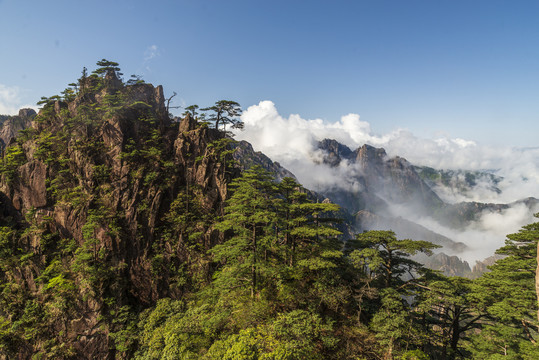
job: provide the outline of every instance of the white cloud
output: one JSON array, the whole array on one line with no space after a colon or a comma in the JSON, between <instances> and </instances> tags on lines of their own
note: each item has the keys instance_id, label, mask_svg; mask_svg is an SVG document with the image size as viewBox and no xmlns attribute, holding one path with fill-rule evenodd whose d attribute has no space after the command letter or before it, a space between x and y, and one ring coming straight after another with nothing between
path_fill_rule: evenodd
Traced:
<instances>
[{"instance_id":1,"label":"white cloud","mask_svg":"<svg viewBox=\"0 0 539 360\"><path fill-rule=\"evenodd\" d=\"M420 218L415 218L412 220L430 229L455 241L465 243L468 247L464 252L456 253L452 253L450 249L441 249L449 255L457 255L464 260L468 261L472 267L476 260L482 260L494 254L495 250L503 246L507 234L518 232L522 225L536 221L532 214L524 204L519 204L498 212L484 211L476 222L474 222L465 229L458 230L441 225L431 218L424 217Z\"/></svg>"},{"instance_id":2,"label":"white cloud","mask_svg":"<svg viewBox=\"0 0 539 360\"><path fill-rule=\"evenodd\" d=\"M136 72L140 74L151 73L152 71L150 64L153 60L161 56L161 50L157 45L153 44L146 48L143 55L143 59L142 63L140 67Z\"/></svg>"},{"instance_id":3,"label":"white cloud","mask_svg":"<svg viewBox=\"0 0 539 360\"><path fill-rule=\"evenodd\" d=\"M160 52L158 46L154 44L154 45L149 46L146 50L144 54L144 62L147 62L159 56L160 56Z\"/></svg>"},{"instance_id":4,"label":"white cloud","mask_svg":"<svg viewBox=\"0 0 539 360\"><path fill-rule=\"evenodd\" d=\"M263 101L248 108L243 114L244 130L237 132L237 139L250 141L256 151L261 151L293 172L301 183L307 187L318 191L335 187L358 190L360 186L352 180L360 170L357 165L343 162L335 169L320 163L321 153L316 148L317 141L327 138L336 140L348 146L353 150L365 144L385 148L389 156L402 156L413 164L428 166L438 169L491 170L504 179L496 185L502 192L496 193L487 177L477 179L477 185L467 193L439 193L448 202L472 201L491 203L508 203L531 196L539 198L539 148L524 149L481 146L470 140L441 136L434 139L419 138L406 129L399 129L383 135L373 134L369 123L361 120L358 114L346 114L338 122L330 123L320 119L308 120L295 113L286 118L279 114L273 102ZM402 212L397 215L419 223L434 231L470 245L470 252L461 255L467 260L480 259L493 254L494 250L502 245L506 234L518 231L521 226L533 220L530 211L521 204L498 213L486 212L474 223L464 230L449 229L428 218L409 218L414 212L401 207Z\"/></svg>"},{"instance_id":5,"label":"white cloud","mask_svg":"<svg viewBox=\"0 0 539 360\"><path fill-rule=\"evenodd\" d=\"M20 89L17 87L9 87L0 83L0 114L5 115L13 115L17 114L21 104L20 93Z\"/></svg>"},{"instance_id":6,"label":"white cloud","mask_svg":"<svg viewBox=\"0 0 539 360\"><path fill-rule=\"evenodd\" d=\"M237 134L238 139L246 140L252 143L255 149L263 152L275 161L279 161L297 175L299 180L306 185L313 182L313 173L324 172L320 166L312 169L306 169L312 161L316 142L325 138L334 139L348 146L353 150L365 144L385 148L389 156L402 156L415 165L422 165L440 169L492 170L505 179L497 186L503 191L499 194L484 184L478 183L478 192L470 192L469 198L461 198L457 200L508 203L530 196L539 197L539 148L524 149L480 146L473 141L459 138L440 137L435 139L419 138L407 130L399 129L383 135L373 134L369 123L361 120L358 114L349 114L342 117L338 122L330 123L320 119L308 120L294 114L285 119L278 112L272 101L262 101L257 105L250 106L241 116L246 128Z\"/></svg>"}]
</instances>

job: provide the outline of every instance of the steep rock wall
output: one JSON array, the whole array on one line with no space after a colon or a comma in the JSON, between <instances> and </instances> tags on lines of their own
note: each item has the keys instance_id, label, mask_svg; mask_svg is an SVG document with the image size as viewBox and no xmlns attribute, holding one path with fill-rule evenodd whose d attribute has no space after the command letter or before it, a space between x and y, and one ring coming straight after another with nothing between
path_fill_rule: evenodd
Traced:
<instances>
[{"instance_id":1,"label":"steep rock wall","mask_svg":"<svg viewBox=\"0 0 539 360\"><path fill-rule=\"evenodd\" d=\"M187 286L170 286L186 257L185 230L174 224L174 215L187 216L193 207L209 216L221 213L227 194L227 181L236 173L232 168L226 169L227 147L221 133L198 122L189 116L177 122L172 122L166 111L162 86L139 85L106 87L100 91L81 93L70 102L57 101L48 103L33 120L29 131L10 145L4 158L0 197L3 216L0 221L21 230L13 244L23 253L13 252L20 265L3 274L5 280L17 283L32 301L48 305L51 283L42 273L53 265L60 268L58 277L74 285L62 297L71 301L71 308L79 310L48 320L49 330L44 330L44 337L18 343L18 357L25 358L47 347L47 332L78 358L112 358L120 356L109 335L116 329L105 325L104 318L112 316L125 306L143 309L165 296L181 297ZM201 248L207 248L220 240L207 224L196 224ZM187 209L177 204L182 196L187 198Z\"/></svg>"}]
</instances>

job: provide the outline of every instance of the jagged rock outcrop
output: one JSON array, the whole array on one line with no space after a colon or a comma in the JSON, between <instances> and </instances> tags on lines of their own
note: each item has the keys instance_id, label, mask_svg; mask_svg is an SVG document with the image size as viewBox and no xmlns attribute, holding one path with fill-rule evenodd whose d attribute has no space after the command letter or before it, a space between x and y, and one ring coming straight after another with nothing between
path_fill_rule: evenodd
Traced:
<instances>
[{"instance_id":1,"label":"jagged rock outcrop","mask_svg":"<svg viewBox=\"0 0 539 360\"><path fill-rule=\"evenodd\" d=\"M484 189L487 189L500 195L501 191L498 186L503 178L487 171L453 170L442 170L424 166L414 166L415 170L419 175L440 197L446 201L451 202L455 196L460 196L474 192L476 187L479 186Z\"/></svg>"},{"instance_id":2,"label":"jagged rock outcrop","mask_svg":"<svg viewBox=\"0 0 539 360\"><path fill-rule=\"evenodd\" d=\"M342 166L345 161L347 178L345 184L354 186L338 185L317 190L352 213L363 210L388 218L392 218L403 213L403 209L409 219L421 217L430 217L444 226L452 228L463 229L481 217L486 212L500 212L516 205L524 205L533 213L539 206L539 199L527 198L508 204L500 204L473 202L446 203L433 191L432 185L450 181L450 176L460 176L468 187L473 186L476 181L489 181L494 185L502 179L483 172L449 171L440 171L430 168L414 166L405 159L398 156L389 159L384 149L368 145L364 145L353 151L335 140L325 139L318 143L318 150L323 152L323 162L333 167ZM454 186L465 186L459 183ZM494 187L493 191L500 191Z\"/></svg>"},{"instance_id":3,"label":"jagged rock outcrop","mask_svg":"<svg viewBox=\"0 0 539 360\"><path fill-rule=\"evenodd\" d=\"M421 258L417 261L420 261L426 266L432 269L441 271L444 275L449 276L458 276L470 278L474 278L482 274L471 270L468 262L462 260L456 256L450 256L444 253L439 253L433 255L429 257L425 256L421 256Z\"/></svg>"},{"instance_id":4,"label":"jagged rock outcrop","mask_svg":"<svg viewBox=\"0 0 539 360\"><path fill-rule=\"evenodd\" d=\"M12 155L4 158L3 173L0 185L1 222L12 221L14 227L23 230L18 246L22 251L32 255L20 269L11 273L12 279L33 297L42 299L49 284L38 275L62 254L60 278L76 285L83 292L63 295L78 310L76 314L66 313L56 319L48 319L51 335L61 333L64 345L79 358L110 359L121 356L110 341L114 326L102 322L124 306L146 307L167 296L181 297L182 285L174 285L172 269L185 264L187 233L182 227L190 222L174 223L174 216L187 216L197 210L207 217L220 213L227 195L227 183L238 171L227 165L232 163L228 143L220 132L200 124L189 116L176 123L171 121L166 110L163 89L149 84L125 86L107 74L102 89L82 92L69 101L49 101L38 115L24 109L18 117L6 120L2 132L7 138L16 135L15 119L20 122L21 128L31 125L30 135L13 142L8 149ZM203 250L220 241L218 234L199 222L189 231L199 233L198 246ZM31 343L23 342L17 355L24 358L45 346L42 338ZM93 259L98 257L102 268L95 268ZM162 252L156 253L155 247L158 242Z\"/></svg>"},{"instance_id":5,"label":"jagged rock outcrop","mask_svg":"<svg viewBox=\"0 0 539 360\"><path fill-rule=\"evenodd\" d=\"M502 255L495 254L495 255L488 257L485 259L480 261L476 261L475 265L473 267L472 272L479 275L490 270L488 270L488 267L492 265L498 260L504 258L504 256Z\"/></svg>"},{"instance_id":6,"label":"jagged rock outcrop","mask_svg":"<svg viewBox=\"0 0 539 360\"><path fill-rule=\"evenodd\" d=\"M340 205L345 207L352 213L362 210L366 210L388 214L388 204L405 204L410 207L414 207L418 213L429 213L433 209L443 205L442 201L421 178L410 163L401 157L388 158L384 149L368 145L364 145L353 151L334 140L326 139L318 143L318 148L324 152L323 162L334 167L346 161L348 166L355 167L354 180L361 190L351 194L347 189L337 188L328 189L327 195Z\"/></svg>"},{"instance_id":7,"label":"jagged rock outcrop","mask_svg":"<svg viewBox=\"0 0 539 360\"><path fill-rule=\"evenodd\" d=\"M295 175L283 167L278 162L274 162L261 152L255 152L251 144L245 141L240 141L233 146L235 150L233 156L235 161L237 161L241 169L247 169L255 165L259 165L274 175L277 181L279 181L286 177L291 177L295 179Z\"/></svg>"},{"instance_id":8,"label":"jagged rock outcrop","mask_svg":"<svg viewBox=\"0 0 539 360\"><path fill-rule=\"evenodd\" d=\"M348 159L354 154L347 146L340 143L335 140L331 139L325 139L320 141L318 145L318 149L324 150L325 153L323 158L323 162L333 167L338 166L344 159Z\"/></svg>"},{"instance_id":9,"label":"jagged rock outcrop","mask_svg":"<svg viewBox=\"0 0 539 360\"><path fill-rule=\"evenodd\" d=\"M20 167L18 173L18 178L20 181L16 190L14 190L11 200L15 209L25 213L32 208L44 208L47 204L46 189L47 169L46 165L42 162L38 160L31 160Z\"/></svg>"},{"instance_id":10,"label":"jagged rock outcrop","mask_svg":"<svg viewBox=\"0 0 539 360\"><path fill-rule=\"evenodd\" d=\"M473 202L462 202L454 204L446 204L440 209L438 211L436 215L440 222L450 227L459 228L463 228L473 222L479 220L480 216L486 212L499 213L517 205L524 205L531 211L535 211L539 206L539 200L533 197L529 197L510 203L504 204Z\"/></svg>"},{"instance_id":11,"label":"jagged rock outcrop","mask_svg":"<svg viewBox=\"0 0 539 360\"><path fill-rule=\"evenodd\" d=\"M0 148L3 149L6 145L10 143L11 139L15 138L20 131L30 126L32 119L36 116L36 112L32 109L26 108L20 110L17 116L7 116L3 122L0 128Z\"/></svg>"}]
</instances>

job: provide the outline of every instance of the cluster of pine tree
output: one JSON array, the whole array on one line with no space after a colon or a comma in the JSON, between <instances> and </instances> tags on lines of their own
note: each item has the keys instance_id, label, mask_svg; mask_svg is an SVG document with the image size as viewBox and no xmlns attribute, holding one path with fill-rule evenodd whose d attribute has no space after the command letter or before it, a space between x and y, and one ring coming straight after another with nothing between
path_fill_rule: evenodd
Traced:
<instances>
[{"instance_id":1,"label":"cluster of pine tree","mask_svg":"<svg viewBox=\"0 0 539 360\"><path fill-rule=\"evenodd\" d=\"M539 359L538 309L535 285L539 223L528 224L519 233L508 235L507 244L496 252L503 256L479 279L448 277L427 268L410 258L419 252L429 255L437 246L430 242L397 238L392 231L367 231L346 241L339 230L338 206L328 201L316 201L291 177L276 183L271 174L258 165L239 173L230 157L233 147L224 126L242 127L236 117L241 111L237 103L223 100L204 110L216 113L208 118L216 127L210 130L194 104L186 112L200 121L190 136L206 133L207 139L189 143L187 134L170 137L178 131L178 122L158 121L149 104L129 100L129 92L145 84L136 76L125 84L119 82L119 64L102 59L92 75L85 74L59 97L45 98L34 128L26 130L4 152L1 164L2 205L9 203L10 191L21 184L21 166L31 164L47 168L46 204L38 209L29 207L22 220L0 215L0 358L70 359L84 357L83 342L90 343L91 337L107 340L106 358L127 359L464 359ZM201 186L189 182L199 163L229 179L228 196L223 208L209 208ZM116 155L102 142L103 129L108 120L137 115L131 122L133 130ZM66 237L55 225L54 211L72 215L81 222L79 238ZM115 186L131 191L133 215L113 210L124 197ZM186 164L181 170L171 151L174 139L184 141ZM129 284L127 279L137 265L150 284ZM115 176L109 154L127 170ZM154 199L171 196L159 214ZM140 253L130 259L127 255L135 243ZM131 293L143 287L151 295ZM78 103L75 117L68 109Z\"/></svg>"},{"instance_id":2,"label":"cluster of pine tree","mask_svg":"<svg viewBox=\"0 0 539 360\"><path fill-rule=\"evenodd\" d=\"M536 359L539 355L537 344L537 301L534 288L536 243L539 236L539 223L528 225L517 234L509 235L506 246L497 251L506 257L490 267L490 271L476 280L444 276L410 259L417 252L429 253L437 246L425 241L398 240L392 231L367 231L344 243L339 240L333 215L338 208L332 203L313 203L292 178L286 178L277 185L261 167L254 167L232 182L233 194L227 203L224 218L214 226L225 233L226 241L209 250L216 268L210 283L181 300L162 299L155 308L144 311L138 325L141 331L136 358L143 359L429 359L498 359Z\"/></svg>"}]
</instances>

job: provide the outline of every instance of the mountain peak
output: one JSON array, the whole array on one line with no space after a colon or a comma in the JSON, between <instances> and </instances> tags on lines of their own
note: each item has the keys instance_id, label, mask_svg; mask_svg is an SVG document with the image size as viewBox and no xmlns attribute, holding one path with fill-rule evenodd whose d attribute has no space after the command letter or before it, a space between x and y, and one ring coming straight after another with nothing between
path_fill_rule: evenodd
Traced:
<instances>
[{"instance_id":1,"label":"mountain peak","mask_svg":"<svg viewBox=\"0 0 539 360\"><path fill-rule=\"evenodd\" d=\"M356 161L364 166L370 163L381 163L387 158L387 154L384 148L377 148L370 145L365 144L354 151Z\"/></svg>"},{"instance_id":2,"label":"mountain peak","mask_svg":"<svg viewBox=\"0 0 539 360\"><path fill-rule=\"evenodd\" d=\"M333 167L338 166L343 159L349 159L353 153L351 149L335 140L326 138L319 142L317 146L318 149L325 151L323 162Z\"/></svg>"}]
</instances>

